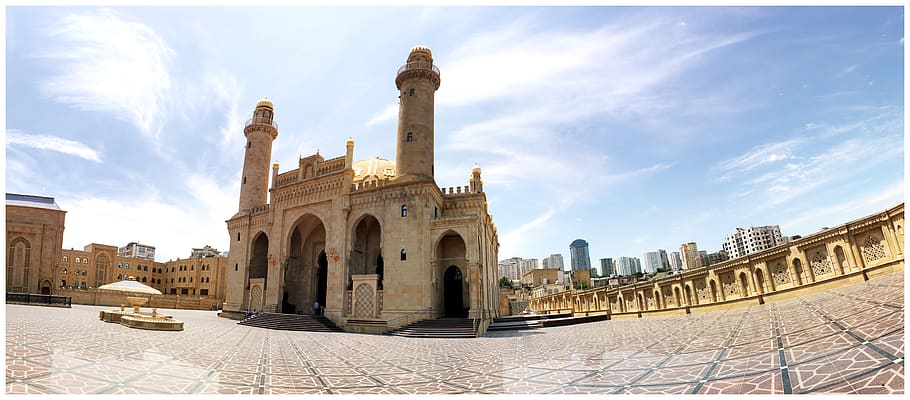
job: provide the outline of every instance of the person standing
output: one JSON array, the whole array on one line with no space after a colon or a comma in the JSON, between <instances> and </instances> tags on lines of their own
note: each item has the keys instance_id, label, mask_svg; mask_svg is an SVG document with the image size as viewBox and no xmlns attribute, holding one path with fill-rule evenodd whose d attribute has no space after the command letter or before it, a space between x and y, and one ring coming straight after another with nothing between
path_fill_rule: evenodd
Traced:
<instances>
[{"instance_id":1,"label":"person standing","mask_svg":"<svg viewBox=\"0 0 910 400\"><path fill-rule=\"evenodd\" d=\"M313 303L314 315L320 315L320 309L321 307L318 301L317 301Z\"/></svg>"}]
</instances>

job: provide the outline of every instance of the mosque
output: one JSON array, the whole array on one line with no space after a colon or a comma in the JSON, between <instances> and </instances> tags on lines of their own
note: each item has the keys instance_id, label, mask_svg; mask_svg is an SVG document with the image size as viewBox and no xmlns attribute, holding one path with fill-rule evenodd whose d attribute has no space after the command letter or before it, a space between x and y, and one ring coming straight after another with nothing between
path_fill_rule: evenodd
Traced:
<instances>
[{"instance_id":1,"label":"mosque","mask_svg":"<svg viewBox=\"0 0 910 400\"><path fill-rule=\"evenodd\" d=\"M227 220L230 244L223 317L238 318L247 310L281 313L313 313L315 301L324 307L324 315L345 331L381 333L419 320L446 317L477 319L481 332L498 313L497 231L488 209L479 167L473 168L466 186L442 188L434 180L434 97L442 79L428 47L414 46L394 80L400 95L395 162L377 157L354 162L354 141L348 138L344 155L326 159L318 153L299 158L296 168L281 173L277 163L270 166L272 144L278 135L274 105L267 98L259 101L244 128L246 143L238 212Z\"/></svg>"}]
</instances>

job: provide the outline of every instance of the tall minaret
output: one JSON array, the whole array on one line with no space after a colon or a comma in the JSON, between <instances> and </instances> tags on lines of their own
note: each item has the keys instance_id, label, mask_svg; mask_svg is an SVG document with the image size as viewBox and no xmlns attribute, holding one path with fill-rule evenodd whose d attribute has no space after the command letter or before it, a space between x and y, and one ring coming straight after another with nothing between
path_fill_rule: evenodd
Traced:
<instances>
[{"instance_id":1,"label":"tall minaret","mask_svg":"<svg viewBox=\"0 0 910 400\"><path fill-rule=\"evenodd\" d=\"M400 92L400 102L397 141L396 160L397 180L413 181L420 180L433 181L434 171L434 101L435 91L440 87L440 72L434 65L431 50L422 46L416 46L410 52L406 64L399 69L395 82Z\"/></svg>"},{"instance_id":2,"label":"tall minaret","mask_svg":"<svg viewBox=\"0 0 910 400\"><path fill-rule=\"evenodd\" d=\"M240 193L239 211L267 205L269 170L270 164L272 143L278 133L277 125L273 122L274 114L273 104L267 97L258 102L254 110L252 118L246 122L244 133L247 138Z\"/></svg>"}]
</instances>

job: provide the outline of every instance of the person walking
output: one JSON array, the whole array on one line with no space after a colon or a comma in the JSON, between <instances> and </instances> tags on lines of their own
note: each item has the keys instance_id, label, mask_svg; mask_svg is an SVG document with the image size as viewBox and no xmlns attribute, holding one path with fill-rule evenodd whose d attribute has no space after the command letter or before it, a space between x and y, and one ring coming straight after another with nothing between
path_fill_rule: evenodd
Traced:
<instances>
[{"instance_id":1,"label":"person walking","mask_svg":"<svg viewBox=\"0 0 910 400\"><path fill-rule=\"evenodd\" d=\"M321 307L318 301L317 301L313 303L314 315L320 315L320 309Z\"/></svg>"}]
</instances>

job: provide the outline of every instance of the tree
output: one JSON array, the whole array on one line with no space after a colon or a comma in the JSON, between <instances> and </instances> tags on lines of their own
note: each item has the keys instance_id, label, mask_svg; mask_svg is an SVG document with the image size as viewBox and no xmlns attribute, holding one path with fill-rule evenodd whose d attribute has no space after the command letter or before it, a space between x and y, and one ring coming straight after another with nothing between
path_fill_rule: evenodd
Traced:
<instances>
[{"instance_id":1,"label":"tree","mask_svg":"<svg viewBox=\"0 0 910 400\"><path fill-rule=\"evenodd\" d=\"M502 276L499 282L501 287L509 288L512 287L513 283L508 277Z\"/></svg>"}]
</instances>

